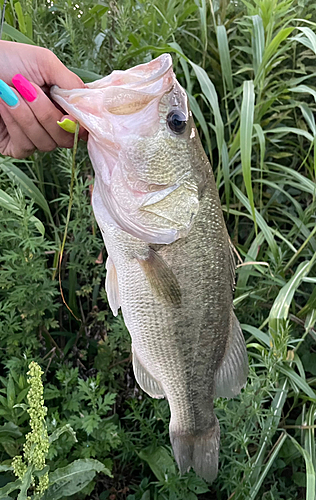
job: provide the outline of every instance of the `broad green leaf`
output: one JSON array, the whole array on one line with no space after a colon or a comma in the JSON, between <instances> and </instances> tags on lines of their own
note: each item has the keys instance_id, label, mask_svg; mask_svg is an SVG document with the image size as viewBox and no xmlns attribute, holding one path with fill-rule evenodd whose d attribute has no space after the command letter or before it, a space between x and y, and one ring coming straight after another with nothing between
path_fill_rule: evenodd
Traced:
<instances>
[{"instance_id":1,"label":"broad green leaf","mask_svg":"<svg viewBox=\"0 0 316 500\"><path fill-rule=\"evenodd\" d=\"M42 500L58 500L64 497L70 496L81 491L82 489L86 487L95 476L96 473L103 472L106 474L110 475L110 471L99 461L91 459L78 459L66 466L67 467L60 468L49 474L49 482L50 486L43 496Z\"/></svg>"},{"instance_id":2,"label":"broad green leaf","mask_svg":"<svg viewBox=\"0 0 316 500\"><path fill-rule=\"evenodd\" d=\"M34 203L41 207L49 216L51 214L50 209L47 202L45 198L41 192L36 186L32 180L20 169L16 165L12 165L8 166L4 163L0 163L0 166L5 173L20 186L24 193L32 199Z\"/></svg>"},{"instance_id":3,"label":"broad green leaf","mask_svg":"<svg viewBox=\"0 0 316 500\"><path fill-rule=\"evenodd\" d=\"M221 25L217 27L216 31L218 47L221 65L223 78L225 79L228 88L231 93L233 93L233 83L231 63L228 43L227 34L225 26Z\"/></svg>"},{"instance_id":4,"label":"broad green leaf","mask_svg":"<svg viewBox=\"0 0 316 500\"><path fill-rule=\"evenodd\" d=\"M316 394L306 381L291 368L288 366L284 365L280 365L279 364L278 369L282 374L287 376L294 384L310 398L314 401L316 401Z\"/></svg>"},{"instance_id":5,"label":"broad green leaf","mask_svg":"<svg viewBox=\"0 0 316 500\"><path fill-rule=\"evenodd\" d=\"M306 85L299 85L299 86L288 89L293 92L308 94L312 95L316 103L316 91L310 87Z\"/></svg>"},{"instance_id":6,"label":"broad green leaf","mask_svg":"<svg viewBox=\"0 0 316 500\"><path fill-rule=\"evenodd\" d=\"M13 467L8 465L0 465L0 472L2 472L13 471Z\"/></svg>"},{"instance_id":7,"label":"broad green leaf","mask_svg":"<svg viewBox=\"0 0 316 500\"><path fill-rule=\"evenodd\" d=\"M1 426L0 427L0 440L4 440L5 437L12 437L17 438L22 436L22 434L20 431L18 426L12 422L7 422Z\"/></svg>"},{"instance_id":8,"label":"broad green leaf","mask_svg":"<svg viewBox=\"0 0 316 500\"><path fill-rule=\"evenodd\" d=\"M19 479L13 482L7 483L4 487L0 488L0 499L4 498L2 497L7 497L10 493L18 489L20 489L22 483Z\"/></svg>"},{"instance_id":9,"label":"broad green leaf","mask_svg":"<svg viewBox=\"0 0 316 500\"><path fill-rule=\"evenodd\" d=\"M252 81L245 81L243 84L243 97L241 109L240 128L240 145L242 169L245 185L254 222L256 228L256 217L253 196L251 177L251 166L252 144L252 138L254 114L254 103L255 101L254 86Z\"/></svg>"},{"instance_id":10,"label":"broad green leaf","mask_svg":"<svg viewBox=\"0 0 316 500\"><path fill-rule=\"evenodd\" d=\"M73 438L74 442L77 442L76 434L72 427L71 428L70 424L67 424L55 430L49 437L49 443L51 443L57 440L63 434L67 433Z\"/></svg>"},{"instance_id":11,"label":"broad green leaf","mask_svg":"<svg viewBox=\"0 0 316 500\"><path fill-rule=\"evenodd\" d=\"M159 481L164 482L166 479L166 475L169 474L175 475L176 471L174 462L171 456L165 448L161 446L155 449L151 445L137 453L142 460L146 461Z\"/></svg>"},{"instance_id":12,"label":"broad green leaf","mask_svg":"<svg viewBox=\"0 0 316 500\"><path fill-rule=\"evenodd\" d=\"M243 330L244 330L248 332L252 335L258 340L263 343L268 347L270 348L271 346L271 340L269 336L268 335L257 328L251 325L245 324L241 324L242 331Z\"/></svg>"},{"instance_id":13,"label":"broad green leaf","mask_svg":"<svg viewBox=\"0 0 316 500\"><path fill-rule=\"evenodd\" d=\"M306 121L308 125L312 132L313 136L316 136L316 129L315 118L313 113L309 106L305 103L301 103L299 106Z\"/></svg>"},{"instance_id":14,"label":"broad green leaf","mask_svg":"<svg viewBox=\"0 0 316 500\"><path fill-rule=\"evenodd\" d=\"M14 4L14 7L18 18L19 28L21 32L25 35L26 35L26 27L25 20L22 9L21 3L19 1Z\"/></svg>"},{"instance_id":15,"label":"broad green leaf","mask_svg":"<svg viewBox=\"0 0 316 500\"><path fill-rule=\"evenodd\" d=\"M13 27L6 23L4 23L3 28L3 33L10 37L13 40L20 43L24 43L32 45L36 45L35 44L32 40L22 33Z\"/></svg>"},{"instance_id":16,"label":"broad green leaf","mask_svg":"<svg viewBox=\"0 0 316 500\"><path fill-rule=\"evenodd\" d=\"M204 117L199 105L195 97L188 93L188 97L191 109L195 117L199 123L202 130L204 134L206 141L209 153L210 156L212 153L211 141L207 124Z\"/></svg>"},{"instance_id":17,"label":"broad green leaf","mask_svg":"<svg viewBox=\"0 0 316 500\"><path fill-rule=\"evenodd\" d=\"M215 130L219 155L221 155L224 138L224 127L220 111L217 93L214 85L208 76L205 70L191 61L189 61L196 75L203 93L210 105L214 115L215 123Z\"/></svg>"},{"instance_id":18,"label":"broad green leaf","mask_svg":"<svg viewBox=\"0 0 316 500\"><path fill-rule=\"evenodd\" d=\"M297 29L303 33L309 41L310 43L309 47L314 53L316 56L316 35L312 30L311 28L307 27L302 27L298 26ZM296 37L296 40L303 42L298 38L300 37Z\"/></svg>"},{"instance_id":19,"label":"broad green leaf","mask_svg":"<svg viewBox=\"0 0 316 500\"><path fill-rule=\"evenodd\" d=\"M277 335L278 331L279 321L285 321L288 317L290 305L291 305L295 292L300 285L304 277L307 276L311 269L313 262L311 261L305 261L300 264L297 269L295 273L289 281L283 286L279 292L277 297L274 302L269 315L269 320L270 332L272 336Z\"/></svg>"},{"instance_id":20,"label":"broad green leaf","mask_svg":"<svg viewBox=\"0 0 316 500\"><path fill-rule=\"evenodd\" d=\"M261 64L265 46L265 42L264 29L262 19L259 15L254 15L256 16L252 16L253 28L252 42L253 62L255 74L256 75Z\"/></svg>"},{"instance_id":21,"label":"broad green leaf","mask_svg":"<svg viewBox=\"0 0 316 500\"><path fill-rule=\"evenodd\" d=\"M271 133L276 134L280 133L284 134L288 134L292 133L294 134L303 136L311 142L313 142L313 136L308 132L302 129L300 129L293 127L277 127L274 129L270 129L265 132L266 134Z\"/></svg>"},{"instance_id":22,"label":"broad green leaf","mask_svg":"<svg viewBox=\"0 0 316 500\"><path fill-rule=\"evenodd\" d=\"M1 206L6 209L13 212L17 215L21 215L21 211L19 206L14 198L13 198L4 191L0 189L0 206Z\"/></svg>"},{"instance_id":23,"label":"broad green leaf","mask_svg":"<svg viewBox=\"0 0 316 500\"><path fill-rule=\"evenodd\" d=\"M288 28L284 28L280 30L265 49L263 54L262 61L258 70L255 81L256 82L266 68L271 58L276 55L277 50L281 43L291 34L295 27L290 27Z\"/></svg>"}]
</instances>

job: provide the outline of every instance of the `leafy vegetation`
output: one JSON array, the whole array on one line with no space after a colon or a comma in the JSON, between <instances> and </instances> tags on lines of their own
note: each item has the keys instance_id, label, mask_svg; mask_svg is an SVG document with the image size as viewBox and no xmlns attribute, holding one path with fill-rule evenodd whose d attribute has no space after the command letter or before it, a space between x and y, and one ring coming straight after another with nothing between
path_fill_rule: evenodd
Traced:
<instances>
[{"instance_id":1,"label":"leafy vegetation","mask_svg":"<svg viewBox=\"0 0 316 500\"><path fill-rule=\"evenodd\" d=\"M315 499L316 329L316 217L316 162L315 85L316 24L314 2L307 0L259 0L235 1L177 0L47 1L11 0L6 7L5 38L49 47L86 82L117 69L124 69L168 51L172 54L178 79L186 89L202 140L213 166L230 235L244 262L238 266L235 300L236 311L246 336L250 363L248 385L235 400L217 399L216 410L221 426L220 472L214 484L207 485L191 471L180 478L172 456L168 434L169 411L167 402L149 399L137 386L132 373L129 336L121 317L112 318L104 290L104 246L91 210L90 197L94 175L84 145L80 145L74 170L71 152L65 150L47 154L35 154L26 162L0 157L0 361L2 369L0 396L0 498L8 500L17 496L11 462L14 457L21 455L30 431L27 372L31 360L42 366L47 430L50 442L43 474L49 472L50 486L43 498L154 500L198 499ZM57 270L58 254L65 231L70 194L72 207L61 268ZM29 474L18 498L38 498ZM69 472L77 478L71 486L61 481Z\"/></svg>"}]
</instances>

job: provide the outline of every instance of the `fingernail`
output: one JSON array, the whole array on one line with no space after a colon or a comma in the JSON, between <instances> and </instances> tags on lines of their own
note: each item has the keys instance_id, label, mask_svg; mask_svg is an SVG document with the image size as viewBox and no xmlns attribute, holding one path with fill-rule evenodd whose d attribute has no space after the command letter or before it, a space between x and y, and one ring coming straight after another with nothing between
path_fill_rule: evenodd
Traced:
<instances>
[{"instance_id":1,"label":"fingernail","mask_svg":"<svg viewBox=\"0 0 316 500\"><path fill-rule=\"evenodd\" d=\"M2 80L0 80L0 97L8 106L12 107L17 105L19 101L18 97L16 95L8 85Z\"/></svg>"},{"instance_id":2,"label":"fingernail","mask_svg":"<svg viewBox=\"0 0 316 500\"><path fill-rule=\"evenodd\" d=\"M75 133L76 129L76 122L73 121L67 118L66 118L61 121L57 121L57 124L64 130L71 133Z\"/></svg>"},{"instance_id":3,"label":"fingernail","mask_svg":"<svg viewBox=\"0 0 316 500\"><path fill-rule=\"evenodd\" d=\"M12 82L14 86L24 99L29 102L33 102L37 97L37 92L33 85L23 76L21 74L17 74L12 78Z\"/></svg>"}]
</instances>

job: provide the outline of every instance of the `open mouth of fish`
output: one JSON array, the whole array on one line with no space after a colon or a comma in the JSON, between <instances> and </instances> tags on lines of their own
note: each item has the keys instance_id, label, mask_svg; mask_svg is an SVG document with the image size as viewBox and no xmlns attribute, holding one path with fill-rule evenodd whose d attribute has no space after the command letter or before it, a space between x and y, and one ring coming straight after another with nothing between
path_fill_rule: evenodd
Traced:
<instances>
[{"instance_id":1,"label":"open mouth of fish","mask_svg":"<svg viewBox=\"0 0 316 500\"><path fill-rule=\"evenodd\" d=\"M176 82L172 67L172 57L168 54L164 54L149 62L124 71L116 70L106 77L86 85L89 92L85 89L62 90L57 87L52 87L51 94L53 99L65 109L85 128L91 133L96 133L103 138L110 139L111 130L106 130L105 124L113 122L113 116L124 116L124 120L117 119L116 125L120 128L123 121L125 133L129 130L130 123L129 116L133 114L133 130L141 126L142 130L149 125L151 115L155 115L155 109L149 106L153 101L157 101L166 93L170 91ZM144 116L140 116L135 123L135 116L145 109L148 116L143 125Z\"/></svg>"}]
</instances>

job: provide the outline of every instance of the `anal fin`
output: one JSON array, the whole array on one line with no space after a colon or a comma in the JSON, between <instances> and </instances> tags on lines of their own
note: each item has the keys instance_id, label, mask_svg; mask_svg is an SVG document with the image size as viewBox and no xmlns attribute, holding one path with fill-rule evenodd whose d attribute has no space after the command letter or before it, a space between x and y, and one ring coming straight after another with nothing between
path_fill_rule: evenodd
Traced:
<instances>
[{"instance_id":1,"label":"anal fin","mask_svg":"<svg viewBox=\"0 0 316 500\"><path fill-rule=\"evenodd\" d=\"M133 366L135 377L137 382L144 392L145 392L150 396L154 398L161 399L165 397L163 390L159 382L151 376L151 375L143 366L140 362L134 348L132 346L132 352Z\"/></svg>"},{"instance_id":2,"label":"anal fin","mask_svg":"<svg viewBox=\"0 0 316 500\"><path fill-rule=\"evenodd\" d=\"M114 316L117 316L120 305L120 300L118 282L116 269L112 259L108 256L106 263L106 270L107 270L105 286L109 304Z\"/></svg>"},{"instance_id":3,"label":"anal fin","mask_svg":"<svg viewBox=\"0 0 316 500\"><path fill-rule=\"evenodd\" d=\"M215 393L217 397L233 398L239 393L246 383L248 371L248 359L246 345L240 325L234 313L232 313L232 323L231 332L227 342L227 347L224 359L215 374Z\"/></svg>"}]
</instances>

